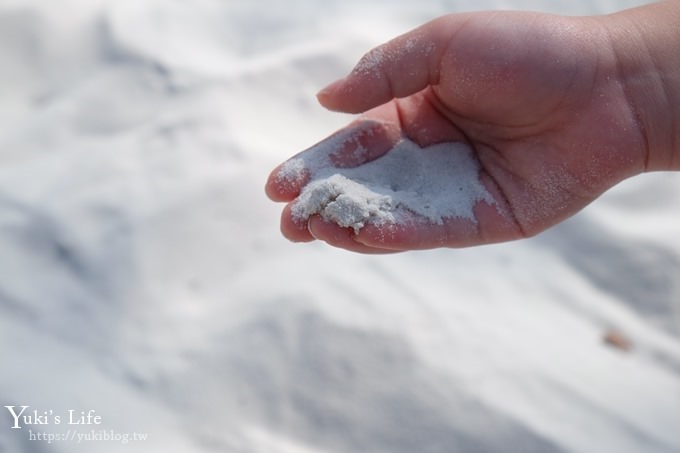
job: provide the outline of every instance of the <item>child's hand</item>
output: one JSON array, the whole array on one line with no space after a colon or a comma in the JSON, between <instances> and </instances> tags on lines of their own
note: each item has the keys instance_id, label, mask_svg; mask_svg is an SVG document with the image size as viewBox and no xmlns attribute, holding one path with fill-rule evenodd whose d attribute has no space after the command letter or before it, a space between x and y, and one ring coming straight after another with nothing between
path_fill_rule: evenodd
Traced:
<instances>
[{"instance_id":1,"label":"child's hand","mask_svg":"<svg viewBox=\"0 0 680 453\"><path fill-rule=\"evenodd\" d=\"M621 180L644 171L649 163L649 138L627 88L628 78L621 73L621 61L604 18L571 18L533 13L500 13L452 14L430 22L369 52L346 78L339 80L318 93L319 102L331 110L364 114L347 128L274 170L267 184L267 193L273 200L289 202L283 212L281 227L284 235L293 241L324 240L332 245L359 252L384 252L441 247L457 247L511 240L536 234L572 215ZM345 224L319 207L300 206L311 198L303 190L310 183L338 172L346 175L361 174L364 182L369 172L359 172L358 167L387 165L388 159L374 160L401 147L394 148L404 138L422 147L449 142L463 142L473 150L468 156L477 172L475 183L480 184L483 192L467 200L472 203L470 216L455 212L438 220L407 204L382 206L387 211L395 209L394 218L364 216L359 223ZM420 150L415 157L424 164L435 154ZM418 163L411 171L434 168ZM451 178L462 177L451 166ZM383 174L381 184L392 184ZM463 152L459 146L450 152ZM333 193L325 202L334 201Z\"/></svg>"}]
</instances>

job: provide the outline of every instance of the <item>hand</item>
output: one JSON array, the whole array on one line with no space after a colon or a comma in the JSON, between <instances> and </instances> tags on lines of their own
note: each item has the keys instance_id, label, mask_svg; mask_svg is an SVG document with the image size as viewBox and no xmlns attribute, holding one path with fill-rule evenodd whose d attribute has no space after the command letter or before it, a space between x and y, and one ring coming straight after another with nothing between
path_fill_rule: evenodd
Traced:
<instances>
[{"instance_id":1,"label":"hand","mask_svg":"<svg viewBox=\"0 0 680 453\"><path fill-rule=\"evenodd\" d=\"M596 18L572 18L533 13L495 13L454 14L432 21L369 52L348 76L320 91L318 101L331 110L364 114L342 131L304 153L304 163L321 153L329 154L328 166L341 168L362 166L393 150L398 141L405 137L423 147L444 142L464 142L471 148L479 169L478 179L491 197L478 200L473 208L474 218L448 217L436 223L414 213L395 222L367 223L359 229L341 226L316 214L304 219L292 214L295 201L310 179L310 170L282 178L282 165L273 171L265 189L272 200L288 202L282 213L281 228L284 235L294 241L324 240L332 245L358 252L377 253L441 247L459 247L510 240L534 235L572 215L621 180L644 171L648 157L644 134L627 94L618 61L605 26Z\"/></svg>"}]
</instances>

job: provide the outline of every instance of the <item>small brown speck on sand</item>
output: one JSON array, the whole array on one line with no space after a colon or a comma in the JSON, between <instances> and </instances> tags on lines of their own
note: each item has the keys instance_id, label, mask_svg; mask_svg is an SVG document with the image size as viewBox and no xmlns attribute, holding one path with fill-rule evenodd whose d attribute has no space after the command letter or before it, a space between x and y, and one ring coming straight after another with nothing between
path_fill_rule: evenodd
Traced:
<instances>
[{"instance_id":1,"label":"small brown speck on sand","mask_svg":"<svg viewBox=\"0 0 680 453\"><path fill-rule=\"evenodd\" d=\"M627 352L631 351L633 347L632 341L624 334L622 332L615 329L608 329L603 336L603 340L606 345L613 347L622 351Z\"/></svg>"}]
</instances>

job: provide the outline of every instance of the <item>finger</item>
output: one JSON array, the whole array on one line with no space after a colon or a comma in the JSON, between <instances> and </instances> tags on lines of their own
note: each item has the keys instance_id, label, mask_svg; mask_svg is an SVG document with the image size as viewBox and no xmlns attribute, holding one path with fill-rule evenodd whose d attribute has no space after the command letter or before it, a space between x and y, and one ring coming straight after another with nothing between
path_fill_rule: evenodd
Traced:
<instances>
[{"instance_id":1,"label":"finger","mask_svg":"<svg viewBox=\"0 0 680 453\"><path fill-rule=\"evenodd\" d=\"M292 210L292 205L288 204L284 208L281 215L280 229L284 237L293 242L309 242L315 239L309 231L307 219L300 219L293 215Z\"/></svg>"},{"instance_id":2,"label":"finger","mask_svg":"<svg viewBox=\"0 0 680 453\"><path fill-rule=\"evenodd\" d=\"M394 122L379 120L376 114L371 119L363 118L352 123L342 134L342 139L340 145L330 145L334 148L329 154L329 161L335 168L352 168L374 160L383 155L392 148L401 138L400 130Z\"/></svg>"},{"instance_id":3,"label":"finger","mask_svg":"<svg viewBox=\"0 0 680 453\"><path fill-rule=\"evenodd\" d=\"M355 234L353 229L341 227L334 223L325 220L316 214L315 216L310 217L308 225L309 231L314 238L325 242L333 246L355 252L367 254L379 254L394 253L400 250L384 249L363 244L354 240Z\"/></svg>"},{"instance_id":4,"label":"finger","mask_svg":"<svg viewBox=\"0 0 680 453\"><path fill-rule=\"evenodd\" d=\"M380 224L368 224L358 232L354 240L368 247L399 251L406 250L420 250L444 247L451 247L469 245L477 242L478 233L475 223L467 219L452 218L439 223L435 223L408 213L402 213L398 223Z\"/></svg>"},{"instance_id":5,"label":"finger","mask_svg":"<svg viewBox=\"0 0 680 453\"><path fill-rule=\"evenodd\" d=\"M445 218L440 222L435 223L409 212L401 213L399 222L391 224L367 224L353 237L354 241L371 248L400 251L407 250L421 250L445 247L452 248L457 248L494 243L518 239L525 236L521 230L508 212L507 207L499 201L491 203L484 201L475 204L473 219L454 217Z\"/></svg>"},{"instance_id":6,"label":"finger","mask_svg":"<svg viewBox=\"0 0 680 453\"><path fill-rule=\"evenodd\" d=\"M265 190L270 199L277 201L290 201L299 195L301 190L317 172L330 168L348 168L355 167L379 157L393 147L400 138L400 130L394 122L380 120L376 115L376 119L361 119L352 123L321 142L302 152L275 168L271 173L266 183Z\"/></svg>"},{"instance_id":7,"label":"finger","mask_svg":"<svg viewBox=\"0 0 680 453\"><path fill-rule=\"evenodd\" d=\"M299 194L300 190L310 179L310 174L308 169L304 168L304 162L294 157L276 167L270 174L265 185L265 191L267 195L271 200L279 202L291 201Z\"/></svg>"},{"instance_id":8,"label":"finger","mask_svg":"<svg viewBox=\"0 0 680 453\"><path fill-rule=\"evenodd\" d=\"M319 92L317 96L320 103L328 109L350 113L360 113L387 102L394 98L404 97L422 90L431 84L436 84L439 77L439 62L450 38L465 16L459 15L456 19L453 15L444 20L435 20L370 51L361 59L348 76L333 83Z\"/></svg>"}]
</instances>

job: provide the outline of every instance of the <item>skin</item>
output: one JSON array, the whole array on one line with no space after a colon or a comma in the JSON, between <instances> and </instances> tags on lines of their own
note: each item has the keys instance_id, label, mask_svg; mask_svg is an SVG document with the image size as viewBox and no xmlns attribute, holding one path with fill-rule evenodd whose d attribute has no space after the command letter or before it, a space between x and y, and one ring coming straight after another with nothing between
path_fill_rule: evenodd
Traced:
<instances>
[{"instance_id":1,"label":"skin","mask_svg":"<svg viewBox=\"0 0 680 453\"><path fill-rule=\"evenodd\" d=\"M278 166L267 181L266 192L272 200L286 202L281 219L281 232L292 241L303 242L317 239L355 252L382 253L442 247L462 247L530 237L570 217L620 181L646 171L680 169L680 134L677 113L680 103L680 0L653 4L607 16L573 17L521 12L490 12L449 15L436 19L369 52L348 76L333 83L318 93L319 102L330 110L362 114L343 131L356 131L359 138L338 145L331 160L337 167L361 165L386 153L404 136L423 147L442 142L465 142L473 149L479 165L479 178L496 202L479 202L474 206L475 221L454 218L435 225L414 215L399 224L367 225L358 232L325 221L317 215L302 221L291 216L291 206L308 180L304 171L298 179L281 179ZM354 151L358 141L368 152L358 159ZM324 147L324 142L306 151L311 154Z\"/></svg>"}]
</instances>

